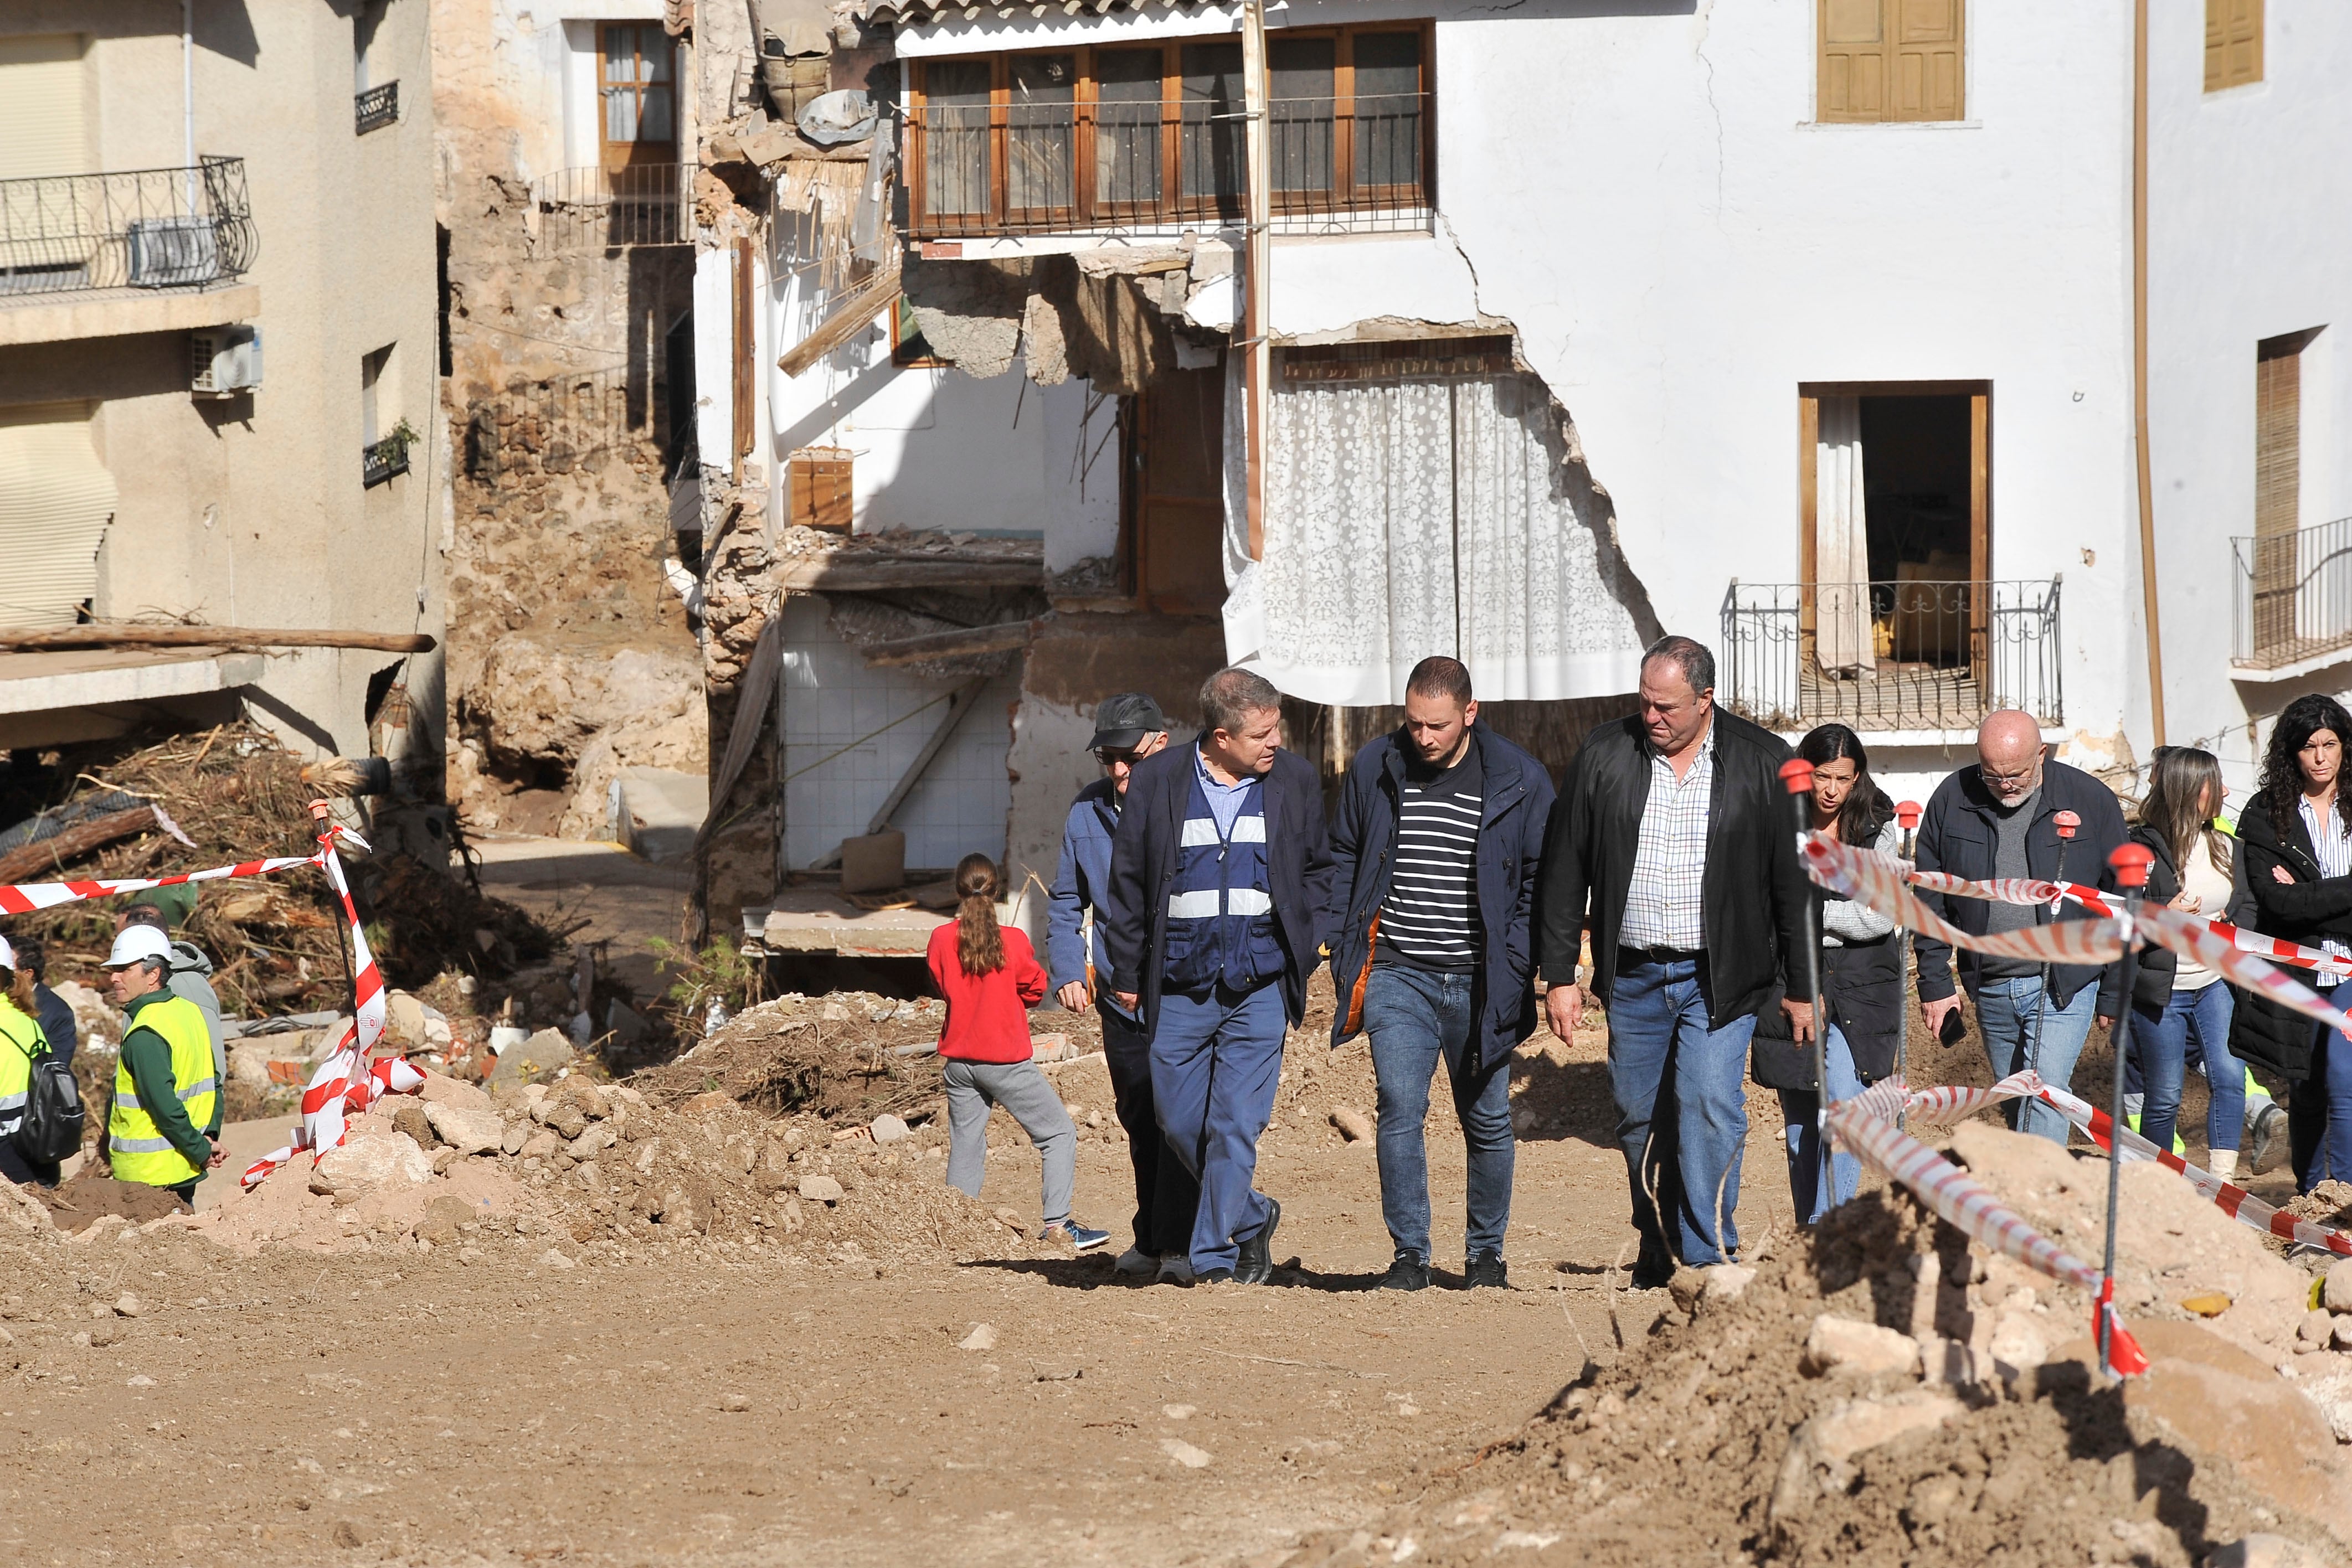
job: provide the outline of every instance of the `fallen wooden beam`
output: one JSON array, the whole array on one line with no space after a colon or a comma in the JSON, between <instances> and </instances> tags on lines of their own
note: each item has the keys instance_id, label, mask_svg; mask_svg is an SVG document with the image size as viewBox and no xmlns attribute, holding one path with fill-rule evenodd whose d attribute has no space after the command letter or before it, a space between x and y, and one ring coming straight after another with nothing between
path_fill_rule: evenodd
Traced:
<instances>
[{"instance_id":1,"label":"fallen wooden beam","mask_svg":"<svg viewBox=\"0 0 2352 1568\"><path fill-rule=\"evenodd\" d=\"M24 631L0 630L0 649L22 651L92 647L218 647L222 648L314 647L343 648L405 653L431 653L438 644L432 635L299 629L260 629L227 626L187 625L154 626L93 623L53 630Z\"/></svg>"},{"instance_id":2,"label":"fallen wooden beam","mask_svg":"<svg viewBox=\"0 0 2352 1568\"><path fill-rule=\"evenodd\" d=\"M867 666L904 665L939 659L988 654L1016 650L1026 645L1032 623L1025 620L969 628L961 628L865 644L856 649Z\"/></svg>"},{"instance_id":3,"label":"fallen wooden beam","mask_svg":"<svg viewBox=\"0 0 2352 1568\"><path fill-rule=\"evenodd\" d=\"M156 826L154 808L143 805L107 814L68 828L51 837L0 853L0 885L37 879L62 869L67 863L92 851Z\"/></svg>"},{"instance_id":4,"label":"fallen wooden beam","mask_svg":"<svg viewBox=\"0 0 2352 1568\"><path fill-rule=\"evenodd\" d=\"M892 262L856 285L840 297L830 315L797 345L781 358L777 364L789 376L797 376L893 307L900 295L900 270L896 249L892 250Z\"/></svg>"},{"instance_id":5,"label":"fallen wooden beam","mask_svg":"<svg viewBox=\"0 0 2352 1568\"><path fill-rule=\"evenodd\" d=\"M993 561L898 559L845 559L819 556L790 559L778 572L779 588L787 592L837 591L869 591L919 589L954 590L1007 586L1041 586L1043 580L1043 563L1038 559Z\"/></svg>"}]
</instances>

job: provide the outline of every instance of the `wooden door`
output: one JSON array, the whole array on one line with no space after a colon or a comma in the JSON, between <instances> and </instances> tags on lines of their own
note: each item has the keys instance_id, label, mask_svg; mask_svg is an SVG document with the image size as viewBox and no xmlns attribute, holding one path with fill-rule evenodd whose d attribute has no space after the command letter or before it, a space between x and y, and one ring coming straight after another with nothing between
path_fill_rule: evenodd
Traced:
<instances>
[{"instance_id":1,"label":"wooden door","mask_svg":"<svg viewBox=\"0 0 2352 1568\"><path fill-rule=\"evenodd\" d=\"M1222 368L1166 373L1132 400L1129 413L1129 560L1136 598L1146 608L1169 613L1206 614L1220 609L1225 595L1222 551L1224 514L1223 453L1224 373Z\"/></svg>"},{"instance_id":2,"label":"wooden door","mask_svg":"<svg viewBox=\"0 0 2352 1568\"><path fill-rule=\"evenodd\" d=\"M2299 494L2300 351L2305 339L2300 335L2266 341L2258 348L2256 398L2256 473L2253 609L2255 651L2258 656L2288 647L2295 639L2298 563Z\"/></svg>"},{"instance_id":3,"label":"wooden door","mask_svg":"<svg viewBox=\"0 0 2352 1568\"><path fill-rule=\"evenodd\" d=\"M2263 73L2263 0L2206 0L2205 21L2203 89L2210 92L2261 80Z\"/></svg>"},{"instance_id":4,"label":"wooden door","mask_svg":"<svg viewBox=\"0 0 2352 1568\"><path fill-rule=\"evenodd\" d=\"M677 162L676 47L659 23L607 23L599 26L599 82L602 162L607 170Z\"/></svg>"},{"instance_id":5,"label":"wooden door","mask_svg":"<svg viewBox=\"0 0 2352 1568\"><path fill-rule=\"evenodd\" d=\"M1922 121L1957 120L1964 118L1962 33L1964 0L1888 0L1892 10L1894 109L1890 120Z\"/></svg>"},{"instance_id":6,"label":"wooden door","mask_svg":"<svg viewBox=\"0 0 2352 1568\"><path fill-rule=\"evenodd\" d=\"M1965 119L1965 0L1817 0L1817 120L1825 122L1932 121Z\"/></svg>"}]
</instances>

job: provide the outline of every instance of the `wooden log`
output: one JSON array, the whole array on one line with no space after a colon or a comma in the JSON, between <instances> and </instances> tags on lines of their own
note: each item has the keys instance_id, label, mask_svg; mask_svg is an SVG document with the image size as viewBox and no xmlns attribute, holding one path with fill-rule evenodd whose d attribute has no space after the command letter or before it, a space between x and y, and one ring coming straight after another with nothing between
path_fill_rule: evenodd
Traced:
<instances>
[{"instance_id":1,"label":"wooden log","mask_svg":"<svg viewBox=\"0 0 2352 1568\"><path fill-rule=\"evenodd\" d=\"M970 628L961 628L870 643L856 649L868 666L897 666L939 659L994 653L1020 649L1028 642L1031 623L1024 620Z\"/></svg>"},{"instance_id":2,"label":"wooden log","mask_svg":"<svg viewBox=\"0 0 2352 1568\"><path fill-rule=\"evenodd\" d=\"M154 827L157 821L152 806L141 806L104 815L68 828L49 838L0 853L0 885L33 880L51 880L65 864L94 850Z\"/></svg>"},{"instance_id":3,"label":"wooden log","mask_svg":"<svg viewBox=\"0 0 2352 1568\"><path fill-rule=\"evenodd\" d=\"M242 648L276 647L330 647L406 653L430 653L438 645L432 635L301 629L270 629L193 625L153 626L95 623L51 630L24 631L0 630L0 650L30 651L73 648L199 647Z\"/></svg>"},{"instance_id":4,"label":"wooden log","mask_svg":"<svg viewBox=\"0 0 2352 1568\"><path fill-rule=\"evenodd\" d=\"M900 270L894 249L890 264L879 269L841 295L828 317L796 346L779 359L778 365L788 376L796 377L894 306L900 294Z\"/></svg>"}]
</instances>

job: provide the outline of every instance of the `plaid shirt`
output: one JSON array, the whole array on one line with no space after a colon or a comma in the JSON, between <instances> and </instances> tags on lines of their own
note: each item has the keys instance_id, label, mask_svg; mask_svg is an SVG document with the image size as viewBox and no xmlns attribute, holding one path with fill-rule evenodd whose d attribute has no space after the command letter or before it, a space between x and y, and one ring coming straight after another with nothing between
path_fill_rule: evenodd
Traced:
<instances>
[{"instance_id":1,"label":"plaid shirt","mask_svg":"<svg viewBox=\"0 0 2352 1568\"><path fill-rule=\"evenodd\" d=\"M1715 736L1712 716L1688 772L1678 781L1668 759L1645 744L1650 762L1650 784L1618 941L1622 946L1696 949L1704 947L1703 886L1710 812Z\"/></svg>"}]
</instances>

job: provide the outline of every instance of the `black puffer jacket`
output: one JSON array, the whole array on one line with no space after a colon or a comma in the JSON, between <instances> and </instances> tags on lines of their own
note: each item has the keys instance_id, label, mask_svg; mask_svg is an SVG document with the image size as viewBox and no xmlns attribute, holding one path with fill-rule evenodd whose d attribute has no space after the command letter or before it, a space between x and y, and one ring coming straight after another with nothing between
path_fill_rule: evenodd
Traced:
<instances>
[{"instance_id":1,"label":"black puffer jacket","mask_svg":"<svg viewBox=\"0 0 2352 1568\"><path fill-rule=\"evenodd\" d=\"M2323 877L2297 801L2290 810L2284 841L2271 821L2269 795L2258 792L2243 810L2236 829L2245 885L2254 904L2255 927L2267 936L2314 946L2329 937L2352 944L2352 877ZM2294 1082L2309 1078L2320 1024L2255 992L2240 990L2230 1038L2231 1052ZM2281 883L2273 869L2283 868L2292 880Z\"/></svg>"}]
</instances>

